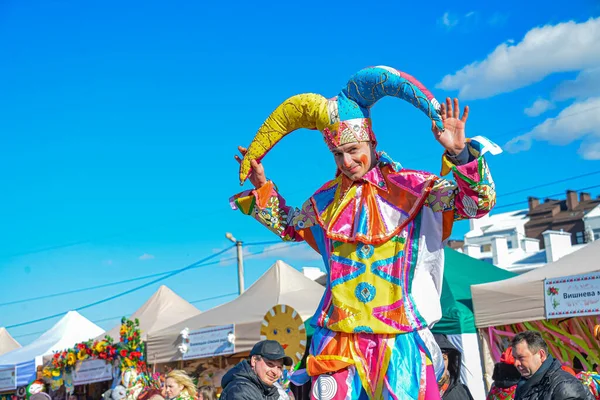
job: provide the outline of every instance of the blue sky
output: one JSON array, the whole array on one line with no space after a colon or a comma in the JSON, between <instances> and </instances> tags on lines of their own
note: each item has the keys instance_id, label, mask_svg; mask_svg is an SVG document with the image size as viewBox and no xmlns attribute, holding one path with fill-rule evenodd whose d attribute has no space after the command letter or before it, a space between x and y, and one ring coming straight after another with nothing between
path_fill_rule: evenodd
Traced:
<instances>
[{"instance_id":1,"label":"blue sky","mask_svg":"<svg viewBox=\"0 0 600 400\"><path fill-rule=\"evenodd\" d=\"M499 195L498 206L525 200L528 195L546 195L597 185L598 175L531 191L528 187L600 170L600 4L594 0L559 2L551 7L542 1L468 2L254 2L121 2L0 1L0 94L0 243L1 303L86 287L178 269L230 245L223 235L228 231L247 243L277 239L261 226L229 209L228 197L240 190L234 156L236 145L247 145L264 119L284 98L307 91L334 97L353 73L369 65L388 65L414 75L440 99L457 95L472 108L466 131L469 136L485 135L510 151L489 159ZM291 203L298 205L334 173L333 161L317 132L299 131L285 138L264 160L265 169ZM386 98L373 108L374 128L382 148L406 167L438 172L441 147L433 140L427 119L409 104ZM0 307L0 326L8 326L76 308L143 284L145 280L70 295ZM237 291L235 264L230 261L184 273L163 282L190 302ZM295 267L321 265L305 247L279 250L268 245L250 247L245 269L247 286L256 279L278 258L283 258ZM118 320L109 318L133 312L159 287L159 282L142 290L81 312L104 328L111 328ZM8 330L24 344L58 320L54 319ZM233 296L197 303L202 310L212 307ZM452 237L459 238L468 230L468 223L459 223ZM524 206L515 204L498 210L506 211ZM523 192L508 197L501 194L518 190Z\"/></svg>"}]
</instances>

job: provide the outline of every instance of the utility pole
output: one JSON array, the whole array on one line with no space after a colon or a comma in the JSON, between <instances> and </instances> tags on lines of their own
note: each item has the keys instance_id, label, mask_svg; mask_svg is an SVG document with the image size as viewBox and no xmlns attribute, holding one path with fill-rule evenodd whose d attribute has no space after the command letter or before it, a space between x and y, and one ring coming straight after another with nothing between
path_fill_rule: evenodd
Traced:
<instances>
[{"instance_id":1,"label":"utility pole","mask_svg":"<svg viewBox=\"0 0 600 400\"><path fill-rule=\"evenodd\" d=\"M238 290L240 296L244 291L244 278L243 255L243 242L237 240L232 234L228 232L225 236L236 245L237 249L237 257L238 279Z\"/></svg>"}]
</instances>

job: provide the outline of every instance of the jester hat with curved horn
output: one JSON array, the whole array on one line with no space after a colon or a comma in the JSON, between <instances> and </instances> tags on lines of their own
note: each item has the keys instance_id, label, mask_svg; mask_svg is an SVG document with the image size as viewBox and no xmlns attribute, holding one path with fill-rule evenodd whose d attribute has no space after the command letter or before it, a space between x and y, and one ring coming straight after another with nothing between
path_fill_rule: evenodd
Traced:
<instances>
[{"instance_id":1,"label":"jester hat with curved horn","mask_svg":"<svg viewBox=\"0 0 600 400\"><path fill-rule=\"evenodd\" d=\"M326 142L330 149L346 144L364 141L376 141L371 124L370 109L377 101L386 96L397 97L409 102L421 110L433 121L440 130L444 129L440 114L440 105L430 92L418 81L410 75L386 66L364 68L350 78L346 87L337 96L329 99L317 94L308 93L292 96L275 109L259 129L241 163L239 176L241 185L247 178L251 170L250 160L261 160L273 146L287 134L300 128L315 129L321 131Z\"/></svg>"}]
</instances>

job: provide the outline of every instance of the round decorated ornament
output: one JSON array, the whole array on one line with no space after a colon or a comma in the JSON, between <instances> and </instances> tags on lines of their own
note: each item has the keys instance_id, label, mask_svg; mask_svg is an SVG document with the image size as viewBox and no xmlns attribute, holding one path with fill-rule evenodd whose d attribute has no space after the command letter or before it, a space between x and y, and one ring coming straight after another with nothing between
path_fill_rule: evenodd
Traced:
<instances>
[{"instance_id":1,"label":"round decorated ornament","mask_svg":"<svg viewBox=\"0 0 600 400\"><path fill-rule=\"evenodd\" d=\"M25 399L27 396L27 387L23 386L19 387L18 387L15 394L18 399Z\"/></svg>"},{"instance_id":2,"label":"round decorated ornament","mask_svg":"<svg viewBox=\"0 0 600 400\"><path fill-rule=\"evenodd\" d=\"M287 356L291 357L295 365L300 362L305 353L307 341L306 331L303 320L297 312L290 306L279 304L270 309L265 315L262 322L260 334L261 340L277 340L282 346Z\"/></svg>"}]
</instances>

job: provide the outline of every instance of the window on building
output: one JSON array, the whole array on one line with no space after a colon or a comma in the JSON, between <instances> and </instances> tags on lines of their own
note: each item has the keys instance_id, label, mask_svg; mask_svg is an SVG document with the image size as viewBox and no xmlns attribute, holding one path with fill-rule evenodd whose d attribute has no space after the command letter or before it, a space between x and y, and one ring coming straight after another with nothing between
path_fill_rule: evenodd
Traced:
<instances>
[{"instance_id":1,"label":"window on building","mask_svg":"<svg viewBox=\"0 0 600 400\"><path fill-rule=\"evenodd\" d=\"M584 232L577 232L576 235L576 244L583 244L585 241L585 237Z\"/></svg>"},{"instance_id":2,"label":"window on building","mask_svg":"<svg viewBox=\"0 0 600 400\"><path fill-rule=\"evenodd\" d=\"M507 245L508 249L512 249L513 247L513 243L510 239L508 242L507 240Z\"/></svg>"},{"instance_id":3,"label":"window on building","mask_svg":"<svg viewBox=\"0 0 600 400\"><path fill-rule=\"evenodd\" d=\"M483 252L490 252L491 250L491 244L485 244L480 246L480 251Z\"/></svg>"}]
</instances>

